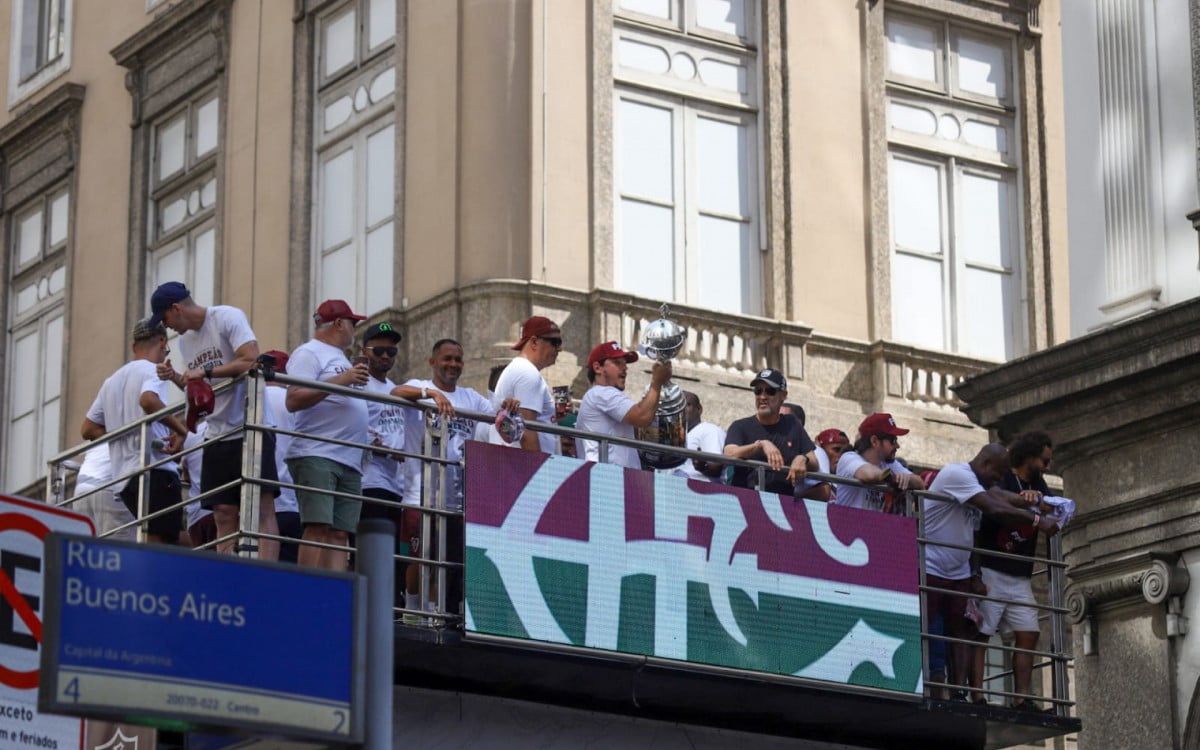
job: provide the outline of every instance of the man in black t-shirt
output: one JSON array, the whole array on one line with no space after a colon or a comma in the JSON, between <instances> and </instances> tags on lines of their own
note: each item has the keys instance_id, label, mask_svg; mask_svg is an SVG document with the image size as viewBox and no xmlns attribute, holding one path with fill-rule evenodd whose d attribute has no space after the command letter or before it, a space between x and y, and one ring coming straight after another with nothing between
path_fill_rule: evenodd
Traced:
<instances>
[{"instance_id":1,"label":"man in black t-shirt","mask_svg":"<svg viewBox=\"0 0 1200 750\"><path fill-rule=\"evenodd\" d=\"M1040 629L1031 582L1038 539L1037 520L1031 524L1007 525L985 514L976 533L976 546L982 550L990 550L1023 556L1027 559L1000 558L979 551L972 573L987 586L989 596L1015 600L1015 603L981 600L978 607L980 614L979 641L986 643L1004 621L1014 633L1016 647L1023 649L1036 649ZM1053 446L1050 438L1045 432L1030 432L1018 436L1009 447L1011 470L1004 475L997 487L1023 496L1035 513L1051 510L1050 506L1043 506L1042 497L1049 492L1043 476L1052 458ZM1032 654L1013 651L1014 692L1029 695L1031 687ZM1016 699L1012 708L1028 711L1039 711L1028 700ZM975 648L977 674L982 674L985 646Z\"/></svg>"},{"instance_id":2,"label":"man in black t-shirt","mask_svg":"<svg viewBox=\"0 0 1200 750\"><path fill-rule=\"evenodd\" d=\"M760 490L791 495L797 483L802 486L807 470L817 470L815 447L801 422L793 416L781 414L780 409L787 396L786 378L779 372L770 368L760 371L751 382L755 398L756 411L755 415L734 421L727 431L724 454L735 458L766 462L772 469L766 472L766 484ZM752 487L757 473L749 467L735 466L731 485L742 487Z\"/></svg>"}]
</instances>

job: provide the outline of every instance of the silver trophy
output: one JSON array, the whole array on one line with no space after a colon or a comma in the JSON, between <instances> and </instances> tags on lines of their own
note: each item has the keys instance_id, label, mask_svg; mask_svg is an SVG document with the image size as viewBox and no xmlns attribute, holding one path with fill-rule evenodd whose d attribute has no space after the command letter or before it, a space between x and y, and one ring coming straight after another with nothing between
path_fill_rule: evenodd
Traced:
<instances>
[{"instance_id":1,"label":"silver trophy","mask_svg":"<svg viewBox=\"0 0 1200 750\"><path fill-rule=\"evenodd\" d=\"M654 420L649 426L636 429L636 435L639 440L680 448L686 447L686 436L685 399L682 388L668 380L660 389L660 397ZM680 352L686 340L687 329L668 318L669 308L664 303L660 308L661 317L648 325L642 332L641 349L645 356L654 361L668 362ZM670 469L679 466L686 460L686 456L640 449L639 454L644 467L655 469Z\"/></svg>"}]
</instances>

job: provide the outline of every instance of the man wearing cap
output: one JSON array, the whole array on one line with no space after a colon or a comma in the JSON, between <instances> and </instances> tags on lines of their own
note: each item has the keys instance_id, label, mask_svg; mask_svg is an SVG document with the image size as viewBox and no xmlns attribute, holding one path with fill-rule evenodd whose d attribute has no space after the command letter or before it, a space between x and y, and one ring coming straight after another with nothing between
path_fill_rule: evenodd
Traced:
<instances>
[{"instance_id":1,"label":"man wearing cap","mask_svg":"<svg viewBox=\"0 0 1200 750\"><path fill-rule=\"evenodd\" d=\"M166 331L158 324L150 325L149 320L140 320L131 332L133 358L106 380L88 411L81 428L82 438L93 440L164 408L167 395L167 384L157 376L156 366L165 360L168 353ZM182 502L177 463L169 461L143 474L138 474L146 464L166 459L182 445L188 432L175 416L168 416L150 424L147 432L151 444L142 446L140 433L136 430L109 443L113 477L127 477L112 488L135 517L140 517L138 506L139 491L146 493L148 512L152 513ZM177 509L149 521L147 527L147 541L176 544L182 527L182 510ZM153 446L165 444L165 450Z\"/></svg>"},{"instance_id":2,"label":"man wearing cap","mask_svg":"<svg viewBox=\"0 0 1200 750\"><path fill-rule=\"evenodd\" d=\"M492 406L498 411L506 400L514 399L520 403L519 413L526 422L538 421L549 425L556 413L551 392L540 372L555 363L563 343L561 330L556 323L542 316L533 316L526 320L520 328L518 342L511 348L518 353L500 375L492 399ZM525 429L519 441L519 447L527 451L560 454L559 440L555 434ZM489 431L489 442L498 445L508 445L493 425Z\"/></svg>"},{"instance_id":3,"label":"man wearing cap","mask_svg":"<svg viewBox=\"0 0 1200 750\"><path fill-rule=\"evenodd\" d=\"M201 306L194 302L185 284L174 281L161 284L152 295L150 326L162 324L180 334L177 344L187 369L178 375L169 363L160 363L157 368L158 377L172 381L185 390L188 382L198 380L215 381L240 377L256 366L260 348L243 310L227 305ZM215 397L214 409L207 419L209 439L202 450L201 487L214 488L235 482L232 487L206 497L201 501L204 508L212 510L219 538L237 533L240 513L242 457L244 441L242 430L245 422L245 381L241 380ZM278 535L272 500L277 490L264 487L260 493L259 530L266 534ZM260 471L263 479L276 480L278 475L271 457L274 451L273 435L263 435L263 459ZM269 540L259 540L259 559L276 559L277 544ZM233 541L218 545L218 551L233 552Z\"/></svg>"},{"instance_id":4,"label":"man wearing cap","mask_svg":"<svg viewBox=\"0 0 1200 750\"><path fill-rule=\"evenodd\" d=\"M842 454L836 470L837 476L875 485L886 484L898 492L925 489L925 484L919 476L912 473L896 459L900 436L907 435L910 430L898 427L890 413L872 413L859 424L859 436L852 450ZM835 504L863 509L892 512L894 495L877 487L863 487L843 485L837 489Z\"/></svg>"},{"instance_id":5,"label":"man wearing cap","mask_svg":"<svg viewBox=\"0 0 1200 750\"><path fill-rule=\"evenodd\" d=\"M364 496L396 504L364 503L360 518L379 518L392 520L398 536L401 530L401 503L405 482L401 457L381 451L368 453L364 468L362 484ZM370 325L363 335L361 351L366 358L370 376L364 389L368 392L389 395L396 386L388 375L395 363L402 335L388 321ZM405 440L405 409L398 404L367 401L369 441L372 445L391 450L402 450ZM397 580L397 593L403 592Z\"/></svg>"},{"instance_id":6,"label":"man wearing cap","mask_svg":"<svg viewBox=\"0 0 1200 750\"><path fill-rule=\"evenodd\" d=\"M817 449L815 453L818 465L817 471L823 474L835 474L842 455L850 449L850 442L846 433L836 428L829 428L819 433L816 439ZM806 478L806 489L802 497L828 502L834 501L837 496L838 488L830 482Z\"/></svg>"},{"instance_id":7,"label":"man wearing cap","mask_svg":"<svg viewBox=\"0 0 1200 750\"><path fill-rule=\"evenodd\" d=\"M361 494L363 452L360 448L331 443L321 439L294 437L286 455L286 462L296 484L305 488L297 490L304 540L345 547L360 518L362 501L331 495L330 491L355 495ZM371 376L366 364L351 365L344 352L353 344L355 325L366 317L354 313L344 300L326 300L320 304L314 316L315 329L313 338L292 352L288 364L289 376L348 387L365 386ZM295 415L295 430L299 433L361 444L369 443L367 400L290 384L286 397L287 409ZM305 545L299 551L298 561L301 565L344 571L347 566L347 554L341 550Z\"/></svg>"},{"instance_id":8,"label":"man wearing cap","mask_svg":"<svg viewBox=\"0 0 1200 750\"><path fill-rule=\"evenodd\" d=\"M816 469L815 447L800 421L792 414L781 414L780 409L787 397L787 384L784 375L776 370L768 368L759 372L751 382L755 400L755 415L734 421L728 430L724 450L725 455L740 459L766 462L771 470L766 472L766 484L758 490L793 495L795 485L801 483L809 469ZM731 482L733 486L748 487L757 473L749 467L735 466Z\"/></svg>"},{"instance_id":9,"label":"man wearing cap","mask_svg":"<svg viewBox=\"0 0 1200 750\"><path fill-rule=\"evenodd\" d=\"M662 387L671 377L672 369L669 362L656 361L652 369L650 386L640 401L636 402L624 394L628 365L638 360L638 353L625 351L614 340L595 346L589 355L587 376L592 385L582 399L576 421L576 428L595 433L631 439L635 438L635 428L649 426L654 419ZM608 463L631 468L642 468L637 449L630 446L608 444ZM599 441L578 438L577 443L578 456L597 463L601 460Z\"/></svg>"},{"instance_id":10,"label":"man wearing cap","mask_svg":"<svg viewBox=\"0 0 1200 750\"><path fill-rule=\"evenodd\" d=\"M693 392L684 390L685 406L686 447L691 450L717 454L723 453L726 436L725 430L713 423L702 421L703 408L699 396ZM717 483L721 483L725 464L696 459L683 463L680 468L688 478Z\"/></svg>"}]
</instances>

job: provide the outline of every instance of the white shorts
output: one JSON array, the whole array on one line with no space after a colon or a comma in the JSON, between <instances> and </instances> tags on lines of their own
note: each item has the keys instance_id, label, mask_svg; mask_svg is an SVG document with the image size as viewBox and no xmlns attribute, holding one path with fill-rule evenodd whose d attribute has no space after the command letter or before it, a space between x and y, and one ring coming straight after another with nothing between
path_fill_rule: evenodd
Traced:
<instances>
[{"instance_id":1,"label":"white shorts","mask_svg":"<svg viewBox=\"0 0 1200 750\"><path fill-rule=\"evenodd\" d=\"M998 597L1021 603L1013 603L985 600L980 600L978 604L981 620L978 628L980 633L987 636L994 635L1001 624L1006 631L1025 632L1039 632L1038 611L1034 606L1036 603L1029 578L1010 575L983 566L981 570L983 583L988 587L987 596Z\"/></svg>"}]
</instances>

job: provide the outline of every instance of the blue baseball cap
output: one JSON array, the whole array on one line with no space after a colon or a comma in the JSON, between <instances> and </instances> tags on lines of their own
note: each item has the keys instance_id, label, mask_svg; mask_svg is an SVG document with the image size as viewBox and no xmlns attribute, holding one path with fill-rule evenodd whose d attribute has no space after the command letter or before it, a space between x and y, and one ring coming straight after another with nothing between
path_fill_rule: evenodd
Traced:
<instances>
[{"instance_id":1,"label":"blue baseball cap","mask_svg":"<svg viewBox=\"0 0 1200 750\"><path fill-rule=\"evenodd\" d=\"M190 292L184 284L176 281L172 281L159 285L151 296L151 308L152 314L148 321L149 327L154 327L162 323L164 313L173 305L191 297Z\"/></svg>"}]
</instances>

